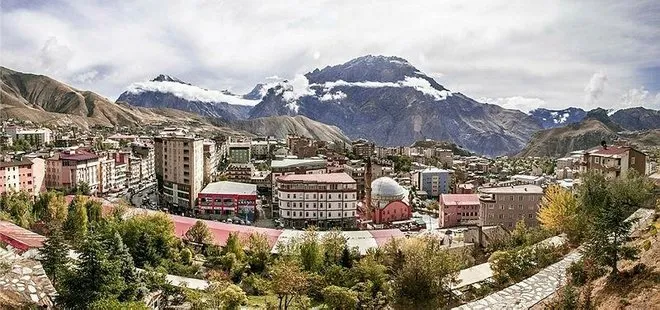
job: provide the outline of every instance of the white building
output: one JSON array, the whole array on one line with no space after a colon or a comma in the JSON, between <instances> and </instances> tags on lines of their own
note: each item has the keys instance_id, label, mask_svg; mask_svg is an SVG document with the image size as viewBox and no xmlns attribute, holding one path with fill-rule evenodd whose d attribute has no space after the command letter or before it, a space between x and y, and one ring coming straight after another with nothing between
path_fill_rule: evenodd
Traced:
<instances>
[{"instance_id":1,"label":"white building","mask_svg":"<svg viewBox=\"0 0 660 310\"><path fill-rule=\"evenodd\" d=\"M29 141L31 146L41 146L52 143L52 132L49 128L29 129L23 129L19 127L15 126L10 126L5 129L5 132L13 139L14 143L18 140L25 140Z\"/></svg>"},{"instance_id":2,"label":"white building","mask_svg":"<svg viewBox=\"0 0 660 310\"><path fill-rule=\"evenodd\" d=\"M99 184L99 193L108 193L116 188L115 181L116 176L115 165L115 160L112 158L105 158L99 160L100 179Z\"/></svg>"},{"instance_id":3,"label":"white building","mask_svg":"<svg viewBox=\"0 0 660 310\"><path fill-rule=\"evenodd\" d=\"M350 228L356 226L357 206L357 182L347 174L343 173L317 174L296 174L281 176L277 178L279 213L286 226L299 227L315 226L323 228L335 227Z\"/></svg>"}]
</instances>

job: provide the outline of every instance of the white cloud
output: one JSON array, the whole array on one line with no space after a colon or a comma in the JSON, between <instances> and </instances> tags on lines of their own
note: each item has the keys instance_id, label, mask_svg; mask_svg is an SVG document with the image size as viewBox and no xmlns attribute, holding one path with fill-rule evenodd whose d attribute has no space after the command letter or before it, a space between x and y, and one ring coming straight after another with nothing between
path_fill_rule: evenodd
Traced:
<instances>
[{"instance_id":1,"label":"white cloud","mask_svg":"<svg viewBox=\"0 0 660 310\"><path fill-rule=\"evenodd\" d=\"M203 89L195 86L168 81L158 82L149 81L147 82L140 82L132 84L128 87L128 92L138 94L147 91L154 91L164 93L170 93L176 96L190 101L211 102L223 102L236 105L253 106L258 104L259 100L250 100L226 94L220 91Z\"/></svg>"},{"instance_id":2,"label":"white cloud","mask_svg":"<svg viewBox=\"0 0 660 310\"><path fill-rule=\"evenodd\" d=\"M547 103L543 100L539 98L529 98L518 96L502 98L479 98L478 101L487 103L494 104L510 109L514 109L522 111L527 113L532 110L539 108L547 107Z\"/></svg>"},{"instance_id":3,"label":"white cloud","mask_svg":"<svg viewBox=\"0 0 660 310\"><path fill-rule=\"evenodd\" d=\"M640 88L635 88L628 90L625 94L621 96L621 108L625 108L642 106L647 108L660 109L660 92L654 95L653 95L647 90L643 86Z\"/></svg>"},{"instance_id":4,"label":"white cloud","mask_svg":"<svg viewBox=\"0 0 660 310\"><path fill-rule=\"evenodd\" d=\"M348 96L347 95L341 91L338 91L333 93L329 92L325 93L319 98L319 100L324 101L336 101L344 99Z\"/></svg>"},{"instance_id":5,"label":"white cloud","mask_svg":"<svg viewBox=\"0 0 660 310\"><path fill-rule=\"evenodd\" d=\"M444 100L448 96L452 96L451 92L444 90L438 90L432 87L429 81L422 78L414 77L406 77L403 81L391 82L364 81L362 82L347 82L343 80L328 82L321 84L313 84L310 86L322 87L324 92L328 92L337 87L351 87L374 88L392 87L396 88L403 87L410 87L416 90L432 97L436 100Z\"/></svg>"},{"instance_id":6,"label":"white cloud","mask_svg":"<svg viewBox=\"0 0 660 310\"><path fill-rule=\"evenodd\" d=\"M237 92L247 92L270 75L289 76L340 63L365 54L399 55L424 72L442 72L433 76L446 87L474 98L542 98L550 109L585 104L585 79L600 71L607 72L607 91L596 97L597 105L607 108L620 106L620 94L640 85L654 85L638 76L639 69L657 66L660 53L660 21L655 17L660 5L657 0L622 1L531 1L513 2L505 0L482 2L431 0L408 3L392 0L381 0L376 5L367 1L309 1L285 0L265 2L253 0L237 1L199 1L149 0L112 2L76 0L55 0L51 1L15 1L10 5L4 3L0 15L2 42L0 49L2 64L16 70L47 74L114 99L130 84L162 73L179 76L196 85L211 89L231 89ZM88 84L79 75L101 66L105 69Z\"/></svg>"},{"instance_id":7,"label":"white cloud","mask_svg":"<svg viewBox=\"0 0 660 310\"><path fill-rule=\"evenodd\" d=\"M585 95L584 102L587 106L591 106L597 103L599 98L603 95L604 90L607 79L607 75L602 72L595 72L592 76L588 83L585 87Z\"/></svg>"}]
</instances>

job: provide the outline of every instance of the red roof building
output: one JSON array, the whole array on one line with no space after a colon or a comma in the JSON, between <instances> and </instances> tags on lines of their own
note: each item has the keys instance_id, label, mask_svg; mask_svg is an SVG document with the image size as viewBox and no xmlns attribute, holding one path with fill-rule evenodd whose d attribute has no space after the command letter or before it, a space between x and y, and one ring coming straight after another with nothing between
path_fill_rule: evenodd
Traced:
<instances>
[{"instance_id":1,"label":"red roof building","mask_svg":"<svg viewBox=\"0 0 660 310\"><path fill-rule=\"evenodd\" d=\"M8 244L20 252L24 252L33 249L37 249L41 247L46 238L31 231L9 222L4 221L0 221L0 241Z\"/></svg>"},{"instance_id":2,"label":"red roof building","mask_svg":"<svg viewBox=\"0 0 660 310\"><path fill-rule=\"evenodd\" d=\"M479 219L480 202L478 194L442 194L439 198L439 223L440 227L452 227L462 225L472 225L478 223Z\"/></svg>"}]
</instances>

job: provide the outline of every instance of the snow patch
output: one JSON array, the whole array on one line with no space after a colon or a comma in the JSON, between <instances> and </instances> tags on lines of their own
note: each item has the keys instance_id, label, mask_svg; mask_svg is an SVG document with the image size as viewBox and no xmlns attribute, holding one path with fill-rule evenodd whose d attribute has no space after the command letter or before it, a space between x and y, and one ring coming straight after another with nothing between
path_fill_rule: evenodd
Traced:
<instances>
[{"instance_id":1,"label":"snow patch","mask_svg":"<svg viewBox=\"0 0 660 310\"><path fill-rule=\"evenodd\" d=\"M211 103L216 103L223 102L234 105L249 106L254 106L258 104L260 100L254 100L244 99L237 96L225 93L221 91L204 89L196 86L168 81L150 81L148 82L141 82L135 83L129 86L127 91L132 94L138 94L150 91L164 93L169 93L180 98L191 101L197 101Z\"/></svg>"},{"instance_id":2,"label":"snow patch","mask_svg":"<svg viewBox=\"0 0 660 310\"><path fill-rule=\"evenodd\" d=\"M374 88L392 87L393 88L410 87L416 90L432 97L436 100L443 100L452 95L451 91L443 90L438 90L432 87L429 81L425 79L417 77L406 77L403 81L391 82L378 82L374 81L354 82L347 82L343 80L339 80L320 84L311 84L310 87L321 87L325 93L330 93L335 87L351 87Z\"/></svg>"},{"instance_id":3,"label":"snow patch","mask_svg":"<svg viewBox=\"0 0 660 310\"><path fill-rule=\"evenodd\" d=\"M348 96L347 95L341 91L338 91L334 93L329 92L322 95L320 99L318 100L325 101L335 101L339 100L344 99Z\"/></svg>"}]
</instances>

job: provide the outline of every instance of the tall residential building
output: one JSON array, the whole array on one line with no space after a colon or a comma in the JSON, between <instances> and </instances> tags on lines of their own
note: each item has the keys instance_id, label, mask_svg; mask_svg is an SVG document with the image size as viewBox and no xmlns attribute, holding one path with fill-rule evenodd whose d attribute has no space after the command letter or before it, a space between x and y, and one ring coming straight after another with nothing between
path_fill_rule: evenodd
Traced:
<instances>
[{"instance_id":1,"label":"tall residential building","mask_svg":"<svg viewBox=\"0 0 660 310\"><path fill-rule=\"evenodd\" d=\"M332 173L330 174L298 174L281 176L276 178L278 190L279 215L284 221L285 226L302 228L311 225L323 228L335 227L350 228L355 227L357 214L357 188L355 180L345 173Z\"/></svg>"},{"instance_id":2,"label":"tall residential building","mask_svg":"<svg viewBox=\"0 0 660 310\"><path fill-rule=\"evenodd\" d=\"M45 180L47 189L71 189L77 187L83 182L87 183L92 194L99 190L100 161L98 155L82 150L68 150L57 154L46 160L46 176Z\"/></svg>"},{"instance_id":3,"label":"tall residential building","mask_svg":"<svg viewBox=\"0 0 660 310\"><path fill-rule=\"evenodd\" d=\"M508 229L513 229L518 221L523 220L528 227L533 227L538 226L537 215L540 206L540 202L543 195L543 189L535 185L517 185L515 186L484 188L480 189L479 194L480 207L479 214L480 221L479 225L484 226L501 225Z\"/></svg>"},{"instance_id":4,"label":"tall residential building","mask_svg":"<svg viewBox=\"0 0 660 310\"><path fill-rule=\"evenodd\" d=\"M107 193L111 191L116 191L117 189L115 183L116 175L115 166L115 162L114 158L105 158L99 159L99 179L100 177L99 186L99 193Z\"/></svg>"},{"instance_id":5,"label":"tall residential building","mask_svg":"<svg viewBox=\"0 0 660 310\"><path fill-rule=\"evenodd\" d=\"M19 127L15 126L10 126L5 129L5 131L12 139L15 144L17 140L24 140L29 141L31 146L43 146L52 142L52 132L49 128L31 129L23 129Z\"/></svg>"},{"instance_id":6,"label":"tall residential building","mask_svg":"<svg viewBox=\"0 0 660 310\"><path fill-rule=\"evenodd\" d=\"M621 176L625 176L628 171L633 170L637 171L640 175L644 175L646 171L646 155L643 153L629 146L603 146L591 149L585 152L581 161L582 171L595 171L603 174L607 177L612 178Z\"/></svg>"},{"instance_id":7,"label":"tall residential building","mask_svg":"<svg viewBox=\"0 0 660 310\"><path fill-rule=\"evenodd\" d=\"M295 174L321 174L327 172L327 163L325 159L316 158L300 159L285 158L285 159L271 161L271 175L272 203L272 215L275 217L280 216L278 211L279 205L277 202L278 197L277 192L277 179L279 176Z\"/></svg>"},{"instance_id":8,"label":"tall residential building","mask_svg":"<svg viewBox=\"0 0 660 310\"><path fill-rule=\"evenodd\" d=\"M220 155L216 147L216 143L214 141L206 140L203 142L204 164L204 184L211 182L217 173L218 166L220 162Z\"/></svg>"},{"instance_id":9,"label":"tall residential building","mask_svg":"<svg viewBox=\"0 0 660 310\"><path fill-rule=\"evenodd\" d=\"M434 167L431 167L423 170L413 173L412 181L419 191L424 191L431 197L439 197L439 195L449 193L451 186L450 170L439 169Z\"/></svg>"},{"instance_id":10,"label":"tall residential building","mask_svg":"<svg viewBox=\"0 0 660 310\"><path fill-rule=\"evenodd\" d=\"M163 171L163 141L162 137L154 137L154 169L155 175L158 185L159 191L162 191Z\"/></svg>"},{"instance_id":11,"label":"tall residential building","mask_svg":"<svg viewBox=\"0 0 660 310\"><path fill-rule=\"evenodd\" d=\"M228 144L228 158L231 163L249 163L251 156L251 145L249 141L245 142L234 142L230 141Z\"/></svg>"},{"instance_id":12,"label":"tall residential building","mask_svg":"<svg viewBox=\"0 0 660 310\"><path fill-rule=\"evenodd\" d=\"M371 143L364 139L358 139L360 140L353 141L351 147L352 145L352 152L356 155L362 157L372 156L374 153L375 148L375 144Z\"/></svg>"},{"instance_id":13,"label":"tall residential building","mask_svg":"<svg viewBox=\"0 0 660 310\"><path fill-rule=\"evenodd\" d=\"M198 194L203 188L204 167L203 148L203 140L200 138L188 137L162 137L163 156L162 160L163 164L163 190L165 201L175 206L182 208L193 208Z\"/></svg>"},{"instance_id":14,"label":"tall residential building","mask_svg":"<svg viewBox=\"0 0 660 310\"><path fill-rule=\"evenodd\" d=\"M155 165L155 149L150 144L142 143L132 143L131 148L133 156L139 158L139 179L140 187L145 187L150 185L156 182Z\"/></svg>"},{"instance_id":15,"label":"tall residential building","mask_svg":"<svg viewBox=\"0 0 660 310\"><path fill-rule=\"evenodd\" d=\"M33 170L33 162L28 159L17 161L18 160L5 161L0 161L0 194L7 192L11 192L26 191L32 194L36 194L39 189L35 189Z\"/></svg>"}]
</instances>

